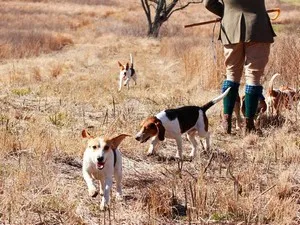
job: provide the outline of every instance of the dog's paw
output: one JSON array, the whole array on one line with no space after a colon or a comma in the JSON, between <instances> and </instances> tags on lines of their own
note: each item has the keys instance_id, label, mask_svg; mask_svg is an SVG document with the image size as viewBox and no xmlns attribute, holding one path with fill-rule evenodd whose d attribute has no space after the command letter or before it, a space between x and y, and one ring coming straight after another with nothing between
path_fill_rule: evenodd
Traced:
<instances>
[{"instance_id":1,"label":"dog's paw","mask_svg":"<svg viewBox=\"0 0 300 225\"><path fill-rule=\"evenodd\" d=\"M151 151L150 153L148 150L147 155L148 156L153 156L154 154L155 153Z\"/></svg>"},{"instance_id":2,"label":"dog's paw","mask_svg":"<svg viewBox=\"0 0 300 225\"><path fill-rule=\"evenodd\" d=\"M89 190L89 196L94 198L95 197L100 193L96 190L94 189L91 190Z\"/></svg>"},{"instance_id":3,"label":"dog's paw","mask_svg":"<svg viewBox=\"0 0 300 225\"><path fill-rule=\"evenodd\" d=\"M175 156L176 159L181 159L183 157L179 157L181 156L177 153Z\"/></svg>"},{"instance_id":4,"label":"dog's paw","mask_svg":"<svg viewBox=\"0 0 300 225\"><path fill-rule=\"evenodd\" d=\"M108 209L108 205L104 202L102 201L100 205L100 211L106 211L104 210Z\"/></svg>"},{"instance_id":5,"label":"dog's paw","mask_svg":"<svg viewBox=\"0 0 300 225\"><path fill-rule=\"evenodd\" d=\"M104 191L100 189L99 195L100 194L102 197L104 195Z\"/></svg>"},{"instance_id":6,"label":"dog's paw","mask_svg":"<svg viewBox=\"0 0 300 225\"><path fill-rule=\"evenodd\" d=\"M102 205L100 205L100 211L105 211L106 210L106 206Z\"/></svg>"},{"instance_id":7,"label":"dog's paw","mask_svg":"<svg viewBox=\"0 0 300 225\"><path fill-rule=\"evenodd\" d=\"M190 154L189 157L189 161L192 162L192 161L195 157L195 154Z\"/></svg>"},{"instance_id":8,"label":"dog's paw","mask_svg":"<svg viewBox=\"0 0 300 225\"><path fill-rule=\"evenodd\" d=\"M123 196L121 194L117 193L116 196L116 200L119 201L123 201Z\"/></svg>"}]
</instances>

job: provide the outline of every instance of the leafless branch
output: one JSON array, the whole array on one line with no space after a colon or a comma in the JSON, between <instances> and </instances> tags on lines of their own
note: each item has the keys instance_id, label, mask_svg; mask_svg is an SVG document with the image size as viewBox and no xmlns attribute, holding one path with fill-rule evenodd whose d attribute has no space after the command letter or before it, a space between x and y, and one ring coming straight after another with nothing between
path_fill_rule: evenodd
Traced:
<instances>
[{"instance_id":1,"label":"leafless branch","mask_svg":"<svg viewBox=\"0 0 300 225\"><path fill-rule=\"evenodd\" d=\"M198 4L203 2L203 0L199 0L201 1L193 1L189 2L182 6L175 9L171 11L167 17L167 18L171 18L170 17L173 13L177 11L182 10L187 7L191 4Z\"/></svg>"}]
</instances>

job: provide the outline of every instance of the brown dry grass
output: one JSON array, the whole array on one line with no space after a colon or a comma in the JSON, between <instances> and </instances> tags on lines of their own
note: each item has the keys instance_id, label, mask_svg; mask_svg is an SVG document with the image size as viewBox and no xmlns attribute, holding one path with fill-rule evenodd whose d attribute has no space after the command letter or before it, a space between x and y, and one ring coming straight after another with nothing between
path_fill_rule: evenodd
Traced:
<instances>
[{"instance_id":1,"label":"brown dry grass","mask_svg":"<svg viewBox=\"0 0 300 225\"><path fill-rule=\"evenodd\" d=\"M88 127L93 134L113 134L126 133L134 135L144 118L166 108L192 104L201 105L218 94L224 70L221 44L217 40L212 44L212 25L184 30L181 25L214 18L202 5L195 6L173 18L162 28L162 37L157 40L145 38L146 21L138 1L129 1L125 4L119 1L54 1L2 1L3 6L0 10L0 55L1 59L0 76L0 224L200 224L299 224L299 164L300 160L299 113L295 110L284 114L284 123L277 126L267 120L262 125L263 136L251 135L244 137L240 131L231 136L224 136L219 128L221 104L217 105L208 111L212 140L212 153L199 152L193 163L185 161L181 173L177 172L177 164L172 157L176 149L175 141L169 140L159 144L158 155L150 158L144 155L149 144L140 145L131 137L122 142L121 150L124 156L124 202L120 203L113 200L110 211L103 213L99 211L100 198L90 199L87 195L87 190L81 174L81 160L86 142L80 138L81 129ZM299 19L299 11L284 3L276 40L273 46L264 81L264 86L275 72L282 73L274 85L288 84L299 89L300 63ZM117 61L129 61L129 53L133 54L138 76L138 85L117 93L118 71ZM184 155L188 154L190 146L184 137ZM268 7L275 7L279 4L276 0L267 2Z\"/></svg>"}]
</instances>

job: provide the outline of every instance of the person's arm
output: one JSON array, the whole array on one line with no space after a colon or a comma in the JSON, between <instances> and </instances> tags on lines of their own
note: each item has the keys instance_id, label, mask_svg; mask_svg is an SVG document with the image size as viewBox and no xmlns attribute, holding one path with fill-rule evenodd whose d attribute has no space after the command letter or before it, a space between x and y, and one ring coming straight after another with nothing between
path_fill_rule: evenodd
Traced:
<instances>
[{"instance_id":1,"label":"person's arm","mask_svg":"<svg viewBox=\"0 0 300 225\"><path fill-rule=\"evenodd\" d=\"M224 7L224 5L220 2L217 0L204 0L204 4L207 9L213 13L221 17L223 17Z\"/></svg>"}]
</instances>

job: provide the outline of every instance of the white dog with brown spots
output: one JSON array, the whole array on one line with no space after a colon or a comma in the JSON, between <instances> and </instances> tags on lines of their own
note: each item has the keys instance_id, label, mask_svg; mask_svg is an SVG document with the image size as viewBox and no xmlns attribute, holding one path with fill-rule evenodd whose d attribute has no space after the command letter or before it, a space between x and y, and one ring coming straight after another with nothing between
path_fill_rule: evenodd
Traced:
<instances>
[{"instance_id":1,"label":"white dog with brown spots","mask_svg":"<svg viewBox=\"0 0 300 225\"><path fill-rule=\"evenodd\" d=\"M212 106L224 98L229 92L230 88L228 88L224 93L212 100L206 104L200 107L196 106L185 106L180 108L164 110L154 116L148 118L142 122L140 131L136 134L135 139L141 143L145 143L148 139L152 138L150 146L148 150L148 155L152 155L155 151L155 147L159 141L162 141L166 138L175 139L177 144L177 149L176 158L182 159L182 139L181 135L184 133L187 133L188 140L192 143L192 150L189 157L195 157L195 152L197 147L197 143L195 139L195 136L198 132L198 136L206 138L206 150L209 150L210 146L210 134L208 131L208 119L205 113Z\"/></svg>"},{"instance_id":2,"label":"white dog with brown spots","mask_svg":"<svg viewBox=\"0 0 300 225\"><path fill-rule=\"evenodd\" d=\"M113 138L95 137L91 136L86 130L82 130L82 137L88 139L88 143L83 157L83 165L82 167L83 177L87 185L89 194L92 197L96 197L98 194L100 189L100 193L102 195L102 199L100 209L103 210L109 205L109 196L113 181L113 174L116 180L116 189L117 191L116 198L120 200L122 199L122 188L121 184L122 176L122 157L121 153L118 148L119 145L124 138L131 135L122 134L117 136ZM100 188L97 188L95 181L100 181L99 184Z\"/></svg>"},{"instance_id":3,"label":"white dog with brown spots","mask_svg":"<svg viewBox=\"0 0 300 225\"><path fill-rule=\"evenodd\" d=\"M129 82L132 78L136 86L137 83L136 82L137 77L136 72L134 68L133 59L132 54L130 54L130 65L129 67L129 63L127 63L124 65L118 61L119 69L120 67L119 82L119 86L118 91L121 91L123 85L128 87L129 90Z\"/></svg>"},{"instance_id":4,"label":"white dog with brown spots","mask_svg":"<svg viewBox=\"0 0 300 225\"><path fill-rule=\"evenodd\" d=\"M277 116L285 109L291 110L293 107L294 103L299 101L300 99L300 94L297 90L287 86L283 86L278 89L274 89L273 86L274 81L276 77L280 76L281 75L277 73L272 76L270 80L268 89L266 102L267 104L267 115L269 116L273 116L274 114Z\"/></svg>"}]
</instances>

